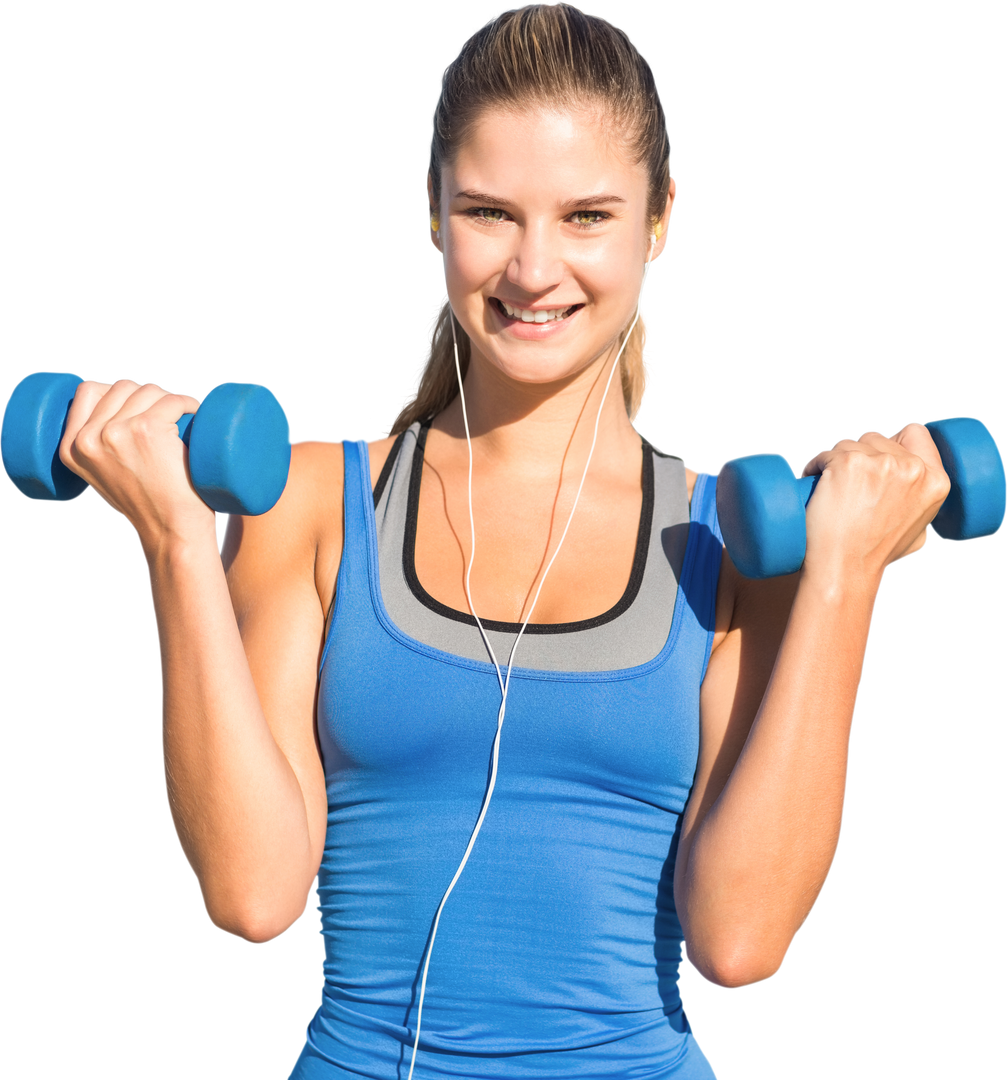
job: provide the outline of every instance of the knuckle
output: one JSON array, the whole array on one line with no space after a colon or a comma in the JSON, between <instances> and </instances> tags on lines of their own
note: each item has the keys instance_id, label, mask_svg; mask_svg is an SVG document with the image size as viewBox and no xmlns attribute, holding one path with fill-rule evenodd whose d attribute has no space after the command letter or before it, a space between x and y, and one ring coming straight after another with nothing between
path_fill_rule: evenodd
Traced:
<instances>
[{"instance_id":1,"label":"knuckle","mask_svg":"<svg viewBox=\"0 0 1007 1080\"><path fill-rule=\"evenodd\" d=\"M129 437L129 421L112 420L105 424L100 433L100 440L103 447L115 451L120 450Z\"/></svg>"},{"instance_id":2,"label":"knuckle","mask_svg":"<svg viewBox=\"0 0 1007 1080\"><path fill-rule=\"evenodd\" d=\"M903 472L904 468L903 464L898 457L890 452L885 451L877 454L877 462L880 473L885 482L888 483L899 478Z\"/></svg>"},{"instance_id":3,"label":"knuckle","mask_svg":"<svg viewBox=\"0 0 1007 1080\"><path fill-rule=\"evenodd\" d=\"M916 483L925 478L927 473L927 469L925 463L918 457L914 455L909 455L904 461L903 467L908 478L911 482Z\"/></svg>"},{"instance_id":4,"label":"knuckle","mask_svg":"<svg viewBox=\"0 0 1007 1080\"><path fill-rule=\"evenodd\" d=\"M80 429L68 450L72 457L79 457L85 460L92 460L100 453L102 446L102 429L93 424L88 424Z\"/></svg>"},{"instance_id":5,"label":"knuckle","mask_svg":"<svg viewBox=\"0 0 1007 1080\"><path fill-rule=\"evenodd\" d=\"M151 419L147 413L143 413L131 417L129 421L129 431L132 438L137 441L144 440L148 440L154 430L155 425L152 424Z\"/></svg>"}]
</instances>

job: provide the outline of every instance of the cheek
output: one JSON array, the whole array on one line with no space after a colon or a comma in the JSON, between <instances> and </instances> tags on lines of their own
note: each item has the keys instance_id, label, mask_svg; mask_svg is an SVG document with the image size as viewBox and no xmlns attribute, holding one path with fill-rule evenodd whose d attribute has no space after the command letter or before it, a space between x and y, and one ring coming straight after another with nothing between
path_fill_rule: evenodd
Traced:
<instances>
[{"instance_id":1,"label":"cheek","mask_svg":"<svg viewBox=\"0 0 1007 1080\"><path fill-rule=\"evenodd\" d=\"M627 252L623 246L614 246L610 249L600 249L589 259L583 260L578 269L580 279L600 306L618 308L635 304L641 281L641 264L635 252Z\"/></svg>"},{"instance_id":2,"label":"cheek","mask_svg":"<svg viewBox=\"0 0 1007 1080\"><path fill-rule=\"evenodd\" d=\"M455 297L456 302L464 303L466 299L475 299L489 283L496 280L500 272L500 267L492 252L474 245L456 247L445 260L445 276L449 293Z\"/></svg>"},{"instance_id":3,"label":"cheek","mask_svg":"<svg viewBox=\"0 0 1007 1080\"><path fill-rule=\"evenodd\" d=\"M618 298L625 294L635 291L636 285L636 276L633 263L627 259L619 260L615 258L601 262L593 268L593 280L597 282L599 292L606 296Z\"/></svg>"}]
</instances>

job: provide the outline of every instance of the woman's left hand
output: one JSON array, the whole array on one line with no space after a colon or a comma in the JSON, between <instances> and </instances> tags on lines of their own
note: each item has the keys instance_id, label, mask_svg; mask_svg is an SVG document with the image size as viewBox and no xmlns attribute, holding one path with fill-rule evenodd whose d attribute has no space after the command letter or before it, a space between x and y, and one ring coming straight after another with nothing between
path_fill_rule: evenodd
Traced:
<instances>
[{"instance_id":1,"label":"woman's left hand","mask_svg":"<svg viewBox=\"0 0 1007 1080\"><path fill-rule=\"evenodd\" d=\"M876 582L888 564L923 547L928 526L951 489L936 447L926 427L911 423L890 439L871 431L856 441L843 439L832 450L819 453L805 468L804 475L822 474L807 510L807 550L804 573L844 576L852 570Z\"/></svg>"}]
</instances>

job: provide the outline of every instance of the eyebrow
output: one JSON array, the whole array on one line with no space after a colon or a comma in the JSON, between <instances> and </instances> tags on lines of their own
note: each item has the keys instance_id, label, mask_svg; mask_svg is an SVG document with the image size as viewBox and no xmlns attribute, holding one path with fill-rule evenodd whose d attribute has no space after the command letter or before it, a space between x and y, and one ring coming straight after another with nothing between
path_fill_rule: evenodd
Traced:
<instances>
[{"instance_id":1,"label":"eyebrow","mask_svg":"<svg viewBox=\"0 0 1007 1080\"><path fill-rule=\"evenodd\" d=\"M572 209L590 207L606 204L625 204L627 200L615 194L601 193L565 201L561 205L561 209ZM512 204L508 200L488 193L471 190L463 190L456 193L456 198L463 198L478 203L482 203L505 207Z\"/></svg>"}]
</instances>

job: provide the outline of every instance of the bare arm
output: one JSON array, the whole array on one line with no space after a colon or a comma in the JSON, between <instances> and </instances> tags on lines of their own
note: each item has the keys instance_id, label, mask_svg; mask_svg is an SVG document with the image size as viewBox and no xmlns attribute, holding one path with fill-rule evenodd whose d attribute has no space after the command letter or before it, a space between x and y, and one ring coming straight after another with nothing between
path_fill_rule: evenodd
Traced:
<instances>
[{"instance_id":1,"label":"bare arm","mask_svg":"<svg viewBox=\"0 0 1007 1080\"><path fill-rule=\"evenodd\" d=\"M165 693L165 759L169 796L180 840L200 881L208 911L218 925L253 940L265 940L281 932L301 914L321 860L326 828L325 780L314 734L316 674L326 615L316 584L320 552L333 579L339 550L326 550L316 534L317 494L328 472L329 536L341 537L341 453L337 447L295 447L287 489L275 509L259 518L231 518L224 550L226 581L219 556L193 557L177 570L167 558L164 587L153 586L162 646Z\"/></svg>"},{"instance_id":2,"label":"bare arm","mask_svg":"<svg viewBox=\"0 0 1007 1080\"><path fill-rule=\"evenodd\" d=\"M947 481L927 433L913 426L891 441L872 435L819 456L809 467L825 471L808 513L808 553L803 571L791 578L755 583L741 578L726 557L720 587L715 648L701 694L702 744L695 784L685 818L676 874L676 897L692 962L709 978L724 985L740 985L772 975L822 887L838 841L845 782L848 738L874 601L885 565L922 545L925 527L947 493Z\"/></svg>"},{"instance_id":3,"label":"bare arm","mask_svg":"<svg viewBox=\"0 0 1007 1080\"><path fill-rule=\"evenodd\" d=\"M844 606L839 597L816 597L801 577L754 583L741 578L725 554L720 606L731 600L730 625L714 653L702 692L702 747L696 782L685 819L675 890L682 906L690 959L706 976L723 985L739 985L772 975L817 896L832 860L838 838L844 792L848 738L870 616L870 598L861 597Z\"/></svg>"},{"instance_id":4,"label":"bare arm","mask_svg":"<svg viewBox=\"0 0 1007 1080\"><path fill-rule=\"evenodd\" d=\"M334 576L341 540L341 467L320 480L341 456L338 448L295 448L288 487L275 509L258 519L236 519L227 541L228 582L217 550L213 514L190 489L175 421L196 405L191 399L167 395L158 388L119 382L111 387L82 383L69 416L60 456L135 524L149 565L162 651L166 766L171 807L182 844L199 878L210 915L218 925L256 941L276 935L300 914L321 858L326 816L324 781L313 730L315 671L325 618L315 576ZM322 522L336 542L327 547L318 539Z\"/></svg>"}]
</instances>

